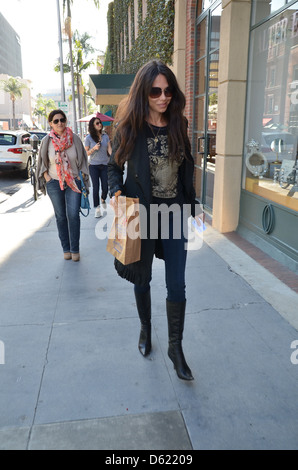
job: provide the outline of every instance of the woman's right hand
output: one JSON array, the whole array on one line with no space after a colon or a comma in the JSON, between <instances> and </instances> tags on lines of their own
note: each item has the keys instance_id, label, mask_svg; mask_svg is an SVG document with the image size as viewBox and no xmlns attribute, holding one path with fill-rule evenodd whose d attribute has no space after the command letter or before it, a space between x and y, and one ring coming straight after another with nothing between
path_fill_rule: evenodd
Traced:
<instances>
[{"instance_id":1,"label":"woman's right hand","mask_svg":"<svg viewBox=\"0 0 298 470\"><path fill-rule=\"evenodd\" d=\"M120 190L115 193L115 194L110 200L110 204L114 211L117 216L122 215L120 214L119 213L118 197L121 195L121 191Z\"/></svg>"},{"instance_id":2,"label":"woman's right hand","mask_svg":"<svg viewBox=\"0 0 298 470\"><path fill-rule=\"evenodd\" d=\"M49 176L47 172L44 173L44 177L45 179L47 184L50 180L51 181L52 178Z\"/></svg>"}]
</instances>

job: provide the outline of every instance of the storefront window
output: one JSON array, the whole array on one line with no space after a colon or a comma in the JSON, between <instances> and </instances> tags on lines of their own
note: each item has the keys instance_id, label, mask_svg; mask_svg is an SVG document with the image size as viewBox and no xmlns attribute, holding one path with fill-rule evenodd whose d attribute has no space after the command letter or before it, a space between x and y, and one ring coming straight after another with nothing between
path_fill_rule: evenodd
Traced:
<instances>
[{"instance_id":1,"label":"storefront window","mask_svg":"<svg viewBox=\"0 0 298 470\"><path fill-rule=\"evenodd\" d=\"M249 191L279 204L298 211L298 172L297 153L298 131L298 1L283 11L258 27L254 28L251 33L251 47L249 69L248 92L246 123L246 136L244 188Z\"/></svg>"},{"instance_id":2,"label":"storefront window","mask_svg":"<svg viewBox=\"0 0 298 470\"><path fill-rule=\"evenodd\" d=\"M290 3L290 0L253 0L252 23L253 25L265 19L276 12L283 7L288 3Z\"/></svg>"},{"instance_id":3,"label":"storefront window","mask_svg":"<svg viewBox=\"0 0 298 470\"><path fill-rule=\"evenodd\" d=\"M193 137L194 141L195 175L195 183L196 193L204 206L211 210L213 207L213 200L216 160L216 139L218 107L218 87L219 65L220 29L222 9L221 3L217 0L214 2L209 2L210 9L198 18L196 28L196 67L195 98L194 130Z\"/></svg>"},{"instance_id":4,"label":"storefront window","mask_svg":"<svg viewBox=\"0 0 298 470\"><path fill-rule=\"evenodd\" d=\"M206 10L207 9L214 4L217 0L203 0L203 10Z\"/></svg>"}]
</instances>

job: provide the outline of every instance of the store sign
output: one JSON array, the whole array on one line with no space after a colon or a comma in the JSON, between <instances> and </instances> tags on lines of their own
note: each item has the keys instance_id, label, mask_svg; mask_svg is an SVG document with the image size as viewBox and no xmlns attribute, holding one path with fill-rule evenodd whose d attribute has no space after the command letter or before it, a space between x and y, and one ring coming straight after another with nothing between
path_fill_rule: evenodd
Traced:
<instances>
[{"instance_id":1,"label":"store sign","mask_svg":"<svg viewBox=\"0 0 298 470\"><path fill-rule=\"evenodd\" d=\"M270 27L268 28L269 36L269 47L273 47L278 45L286 41L287 37L287 33L288 19L284 18Z\"/></svg>"},{"instance_id":2,"label":"store sign","mask_svg":"<svg viewBox=\"0 0 298 470\"><path fill-rule=\"evenodd\" d=\"M59 101L58 104L59 109L63 111L67 114L68 112L68 104L67 102Z\"/></svg>"},{"instance_id":3,"label":"store sign","mask_svg":"<svg viewBox=\"0 0 298 470\"><path fill-rule=\"evenodd\" d=\"M294 37L298 36L298 11L297 11L293 14L292 31L292 37Z\"/></svg>"},{"instance_id":4,"label":"store sign","mask_svg":"<svg viewBox=\"0 0 298 470\"><path fill-rule=\"evenodd\" d=\"M288 17L284 17L272 25L267 28L263 33L262 37L260 39L260 52L264 52L274 47L284 43L290 38L292 39L298 36L298 9L292 15Z\"/></svg>"},{"instance_id":5,"label":"store sign","mask_svg":"<svg viewBox=\"0 0 298 470\"><path fill-rule=\"evenodd\" d=\"M292 39L298 35L298 10L290 18L290 25L289 23L289 19L286 17L277 22L268 28L269 36L269 47L273 47L286 42L287 38L287 31L289 31ZM289 25L289 30L287 29Z\"/></svg>"}]
</instances>

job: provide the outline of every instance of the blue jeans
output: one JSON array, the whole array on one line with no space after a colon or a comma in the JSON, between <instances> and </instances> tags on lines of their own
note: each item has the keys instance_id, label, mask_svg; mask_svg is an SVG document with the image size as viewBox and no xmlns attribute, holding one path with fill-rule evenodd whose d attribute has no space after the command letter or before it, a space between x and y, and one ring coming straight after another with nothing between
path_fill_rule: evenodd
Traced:
<instances>
[{"instance_id":1,"label":"blue jeans","mask_svg":"<svg viewBox=\"0 0 298 470\"><path fill-rule=\"evenodd\" d=\"M80 212L81 194L75 192L67 186L64 190L60 190L59 180L52 179L47 184L47 192L52 202L55 214L58 231L59 236L64 253L79 253L80 235ZM81 182L76 179L76 183L79 189L81 189Z\"/></svg>"},{"instance_id":2,"label":"blue jeans","mask_svg":"<svg viewBox=\"0 0 298 470\"><path fill-rule=\"evenodd\" d=\"M170 212L169 221L169 237L165 238L160 237L160 242L162 243L165 265L165 277L167 292L167 300L173 302L184 302L186 299L185 272L187 256L187 251L185 248L187 241L184 235L182 224L181 227L181 237L177 239L173 237L173 214ZM146 286L141 286L135 285L134 288L137 293L146 293L150 288L149 284ZM181 222L183 217L181 216ZM160 232L160 226L159 228L159 234Z\"/></svg>"},{"instance_id":3,"label":"blue jeans","mask_svg":"<svg viewBox=\"0 0 298 470\"><path fill-rule=\"evenodd\" d=\"M100 188L100 181L101 185L102 192L101 196L104 201L106 200L108 193L108 165L92 165L92 163L89 167L89 172L91 177L93 190L93 199L94 207L98 207L100 204L99 192Z\"/></svg>"}]
</instances>

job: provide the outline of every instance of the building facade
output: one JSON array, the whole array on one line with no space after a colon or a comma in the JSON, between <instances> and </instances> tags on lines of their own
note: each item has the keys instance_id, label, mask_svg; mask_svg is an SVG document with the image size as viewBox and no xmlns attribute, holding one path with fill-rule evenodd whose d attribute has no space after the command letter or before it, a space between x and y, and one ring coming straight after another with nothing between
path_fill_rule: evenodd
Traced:
<instances>
[{"instance_id":1,"label":"building facade","mask_svg":"<svg viewBox=\"0 0 298 470\"><path fill-rule=\"evenodd\" d=\"M18 35L7 21L4 16L0 12L0 74L6 74L10 76L23 78L21 48L20 39Z\"/></svg>"},{"instance_id":2,"label":"building facade","mask_svg":"<svg viewBox=\"0 0 298 470\"><path fill-rule=\"evenodd\" d=\"M185 62L185 70L180 79L181 84L185 79L185 91L187 99L187 115L190 122L193 153L196 165L196 185L197 195L211 214L214 227L224 233L236 230L264 251L298 272L298 168L297 164L298 110L297 90L298 58L297 52L298 38L298 2L283 0L213 0L181 1L177 0L175 4L177 13L175 25L174 68L177 75L181 74L181 63Z\"/></svg>"},{"instance_id":3,"label":"building facade","mask_svg":"<svg viewBox=\"0 0 298 470\"><path fill-rule=\"evenodd\" d=\"M298 175L297 152L298 124L298 0L174 0L174 38L171 65L186 96L187 102L186 113L189 123L189 132L195 164L195 184L197 195L212 218L213 227L223 233L236 231L294 271L298 273ZM127 16L134 25L127 29L134 31L133 40L146 27L146 14L150 14L152 2L127 0ZM133 42L123 43L124 50L128 51L135 46ZM170 2L164 1L158 2L169 6Z\"/></svg>"},{"instance_id":4,"label":"building facade","mask_svg":"<svg viewBox=\"0 0 298 470\"><path fill-rule=\"evenodd\" d=\"M30 91L31 82L27 80L23 80L22 59L20 38L2 14L0 12L0 79L6 81L10 76L20 78L25 87L22 92L22 99L16 101L16 122L12 123L12 106L10 98L8 94L0 90L0 128L5 129L23 127L32 127L31 96L31 89Z\"/></svg>"}]
</instances>

